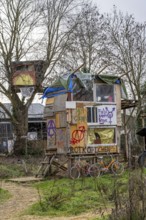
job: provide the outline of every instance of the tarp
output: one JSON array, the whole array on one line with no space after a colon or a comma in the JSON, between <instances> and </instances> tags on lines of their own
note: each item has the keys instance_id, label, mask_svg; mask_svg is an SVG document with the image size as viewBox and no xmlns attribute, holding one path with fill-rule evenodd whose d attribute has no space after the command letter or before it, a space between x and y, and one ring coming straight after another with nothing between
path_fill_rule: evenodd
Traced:
<instances>
[{"instance_id":1,"label":"tarp","mask_svg":"<svg viewBox=\"0 0 146 220\"><path fill-rule=\"evenodd\" d=\"M43 94L42 98L50 98L56 96L60 94L64 94L68 92L72 92L75 94L76 94L81 91L81 88L86 88L84 89L88 90L87 85L86 86L87 82L92 81L92 77L96 79L97 78L108 84L121 84L121 86L123 90L126 97L127 97L127 94L125 86L122 80L117 77L118 76L104 75L94 75L87 73L78 72L73 74L72 73L64 74L63 76L59 76L53 84L49 87L45 89Z\"/></svg>"},{"instance_id":2,"label":"tarp","mask_svg":"<svg viewBox=\"0 0 146 220\"><path fill-rule=\"evenodd\" d=\"M66 74L62 76L59 76L56 80L51 86L51 87L46 88L43 94L42 98L48 98L56 96L60 94L64 94L68 92L73 92L73 90L80 90L78 89L86 86L82 83L82 82L80 78L75 74L68 73L70 74Z\"/></svg>"}]
</instances>

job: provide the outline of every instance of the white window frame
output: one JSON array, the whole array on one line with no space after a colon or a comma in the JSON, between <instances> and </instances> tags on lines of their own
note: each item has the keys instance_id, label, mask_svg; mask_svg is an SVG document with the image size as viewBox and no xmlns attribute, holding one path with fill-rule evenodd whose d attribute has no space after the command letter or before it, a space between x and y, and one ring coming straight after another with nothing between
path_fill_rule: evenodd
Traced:
<instances>
[{"instance_id":1,"label":"white window frame","mask_svg":"<svg viewBox=\"0 0 146 220\"><path fill-rule=\"evenodd\" d=\"M102 147L106 146L104 147L109 146L117 146L117 129L116 128L118 127L114 126L105 126L107 127L103 126L95 127L96 126L91 126L88 128L99 129L97 128L101 129L104 128L102 129L114 128L115 130L115 143L107 144L102 144L104 143L100 144L87 144L87 147L91 147L104 146Z\"/></svg>"},{"instance_id":2,"label":"white window frame","mask_svg":"<svg viewBox=\"0 0 146 220\"><path fill-rule=\"evenodd\" d=\"M99 103L102 104L100 103L108 105L109 104L115 104L116 102L115 88L115 85L114 84L110 86L113 86L114 94L114 102L103 102L105 101L101 102L96 101L96 87L102 85L106 86L107 85L109 84L101 83L94 83L93 86L93 99L95 103Z\"/></svg>"},{"instance_id":3,"label":"white window frame","mask_svg":"<svg viewBox=\"0 0 146 220\"><path fill-rule=\"evenodd\" d=\"M97 109L97 115L96 116L97 121L96 122L88 122L88 115L87 115L87 123L88 125L98 125L98 106L85 106L86 108L93 108L93 107ZM88 113L87 113L88 114Z\"/></svg>"}]
</instances>

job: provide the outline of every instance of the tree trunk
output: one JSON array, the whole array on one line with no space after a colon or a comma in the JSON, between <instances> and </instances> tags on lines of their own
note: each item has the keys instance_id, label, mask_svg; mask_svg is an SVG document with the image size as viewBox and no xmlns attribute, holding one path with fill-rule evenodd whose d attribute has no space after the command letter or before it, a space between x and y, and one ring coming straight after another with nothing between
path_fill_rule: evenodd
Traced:
<instances>
[{"instance_id":1,"label":"tree trunk","mask_svg":"<svg viewBox=\"0 0 146 220\"><path fill-rule=\"evenodd\" d=\"M28 111L27 106L26 108L23 104L23 107L19 108L19 110L18 111L18 107L14 109L13 109L16 121L18 122L14 124L13 123L15 139L14 146L14 153L15 155L26 154L27 152L27 140L28 124ZM15 113L16 111L16 115Z\"/></svg>"}]
</instances>

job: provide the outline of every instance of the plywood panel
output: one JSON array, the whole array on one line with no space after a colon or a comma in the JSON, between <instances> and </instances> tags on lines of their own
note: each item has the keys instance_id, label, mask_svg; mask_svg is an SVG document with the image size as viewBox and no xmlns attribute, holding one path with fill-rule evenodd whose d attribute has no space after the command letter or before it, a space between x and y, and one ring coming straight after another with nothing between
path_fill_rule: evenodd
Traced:
<instances>
[{"instance_id":1,"label":"plywood panel","mask_svg":"<svg viewBox=\"0 0 146 220\"><path fill-rule=\"evenodd\" d=\"M55 120L56 119L52 118L48 120L47 123L47 147L52 147L56 145L56 125Z\"/></svg>"},{"instance_id":2,"label":"plywood panel","mask_svg":"<svg viewBox=\"0 0 146 220\"><path fill-rule=\"evenodd\" d=\"M49 105L54 103L54 97L52 98L47 98L46 101L46 105L49 104Z\"/></svg>"},{"instance_id":3,"label":"plywood panel","mask_svg":"<svg viewBox=\"0 0 146 220\"><path fill-rule=\"evenodd\" d=\"M120 85L115 85L115 90L116 98L117 112L117 126L122 126L121 111L121 89Z\"/></svg>"},{"instance_id":4,"label":"plywood panel","mask_svg":"<svg viewBox=\"0 0 146 220\"><path fill-rule=\"evenodd\" d=\"M77 125L72 125L70 128L70 143L71 147L84 147L82 148L86 147L87 143L87 124L81 124Z\"/></svg>"},{"instance_id":5,"label":"plywood panel","mask_svg":"<svg viewBox=\"0 0 146 220\"><path fill-rule=\"evenodd\" d=\"M46 105L44 109L44 117L46 118L54 115L54 109L52 105Z\"/></svg>"},{"instance_id":6,"label":"plywood panel","mask_svg":"<svg viewBox=\"0 0 146 220\"><path fill-rule=\"evenodd\" d=\"M66 132L66 128L62 128L60 129L56 129L56 140L57 152L60 153L64 153L66 149L66 139L67 137Z\"/></svg>"},{"instance_id":7,"label":"plywood panel","mask_svg":"<svg viewBox=\"0 0 146 220\"><path fill-rule=\"evenodd\" d=\"M59 112L57 113L56 114L56 128L66 127L67 125L67 116L66 112Z\"/></svg>"},{"instance_id":8,"label":"plywood panel","mask_svg":"<svg viewBox=\"0 0 146 220\"><path fill-rule=\"evenodd\" d=\"M60 111L65 111L66 110L66 106L67 94L62 94L64 95L60 95L53 98L55 99L54 102L54 110L55 112Z\"/></svg>"},{"instance_id":9,"label":"plywood panel","mask_svg":"<svg viewBox=\"0 0 146 220\"><path fill-rule=\"evenodd\" d=\"M78 107L75 109L70 110L71 116L71 123L73 124L77 124L82 122L83 124L83 122L87 123L87 108L83 107L83 105L80 105L80 107Z\"/></svg>"}]
</instances>

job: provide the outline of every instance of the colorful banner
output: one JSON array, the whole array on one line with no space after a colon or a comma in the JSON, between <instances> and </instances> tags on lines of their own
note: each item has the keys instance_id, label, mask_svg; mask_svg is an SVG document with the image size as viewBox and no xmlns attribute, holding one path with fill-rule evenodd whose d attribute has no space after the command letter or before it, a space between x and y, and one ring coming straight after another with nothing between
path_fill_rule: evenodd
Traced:
<instances>
[{"instance_id":1,"label":"colorful banner","mask_svg":"<svg viewBox=\"0 0 146 220\"><path fill-rule=\"evenodd\" d=\"M115 143L115 129L113 128L89 128L88 131L88 145L91 144L89 145L96 144L111 144Z\"/></svg>"}]
</instances>

